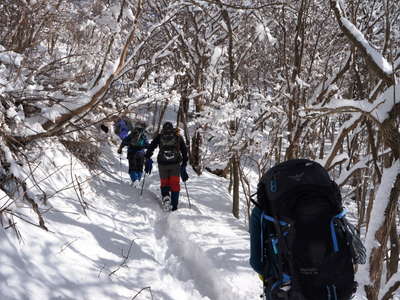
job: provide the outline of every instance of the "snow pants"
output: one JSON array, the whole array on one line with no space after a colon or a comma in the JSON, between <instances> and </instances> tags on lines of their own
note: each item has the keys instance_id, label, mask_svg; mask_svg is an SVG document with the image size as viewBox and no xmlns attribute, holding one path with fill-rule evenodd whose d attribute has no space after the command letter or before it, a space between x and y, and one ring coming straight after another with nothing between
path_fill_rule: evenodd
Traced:
<instances>
[{"instance_id":1,"label":"snow pants","mask_svg":"<svg viewBox=\"0 0 400 300\"><path fill-rule=\"evenodd\" d=\"M128 154L129 170L129 174L133 182L137 180L140 181L142 176L143 171L144 159L144 151L138 151L129 153Z\"/></svg>"},{"instance_id":2,"label":"snow pants","mask_svg":"<svg viewBox=\"0 0 400 300\"><path fill-rule=\"evenodd\" d=\"M176 210L178 206L179 195L180 189L180 163L176 164L162 165L160 164L158 165L159 169L160 183L161 193L162 197L169 196L171 199L172 210Z\"/></svg>"}]
</instances>

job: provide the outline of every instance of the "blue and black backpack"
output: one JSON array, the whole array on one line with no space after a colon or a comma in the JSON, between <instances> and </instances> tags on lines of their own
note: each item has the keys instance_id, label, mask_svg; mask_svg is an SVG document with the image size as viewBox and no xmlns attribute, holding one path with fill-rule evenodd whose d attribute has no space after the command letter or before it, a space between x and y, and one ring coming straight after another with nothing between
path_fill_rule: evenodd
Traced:
<instances>
[{"instance_id":1,"label":"blue and black backpack","mask_svg":"<svg viewBox=\"0 0 400 300\"><path fill-rule=\"evenodd\" d=\"M145 129L141 127L134 127L131 131L130 135L129 136L129 144L132 149L136 150L143 149L146 143L146 140Z\"/></svg>"},{"instance_id":2,"label":"blue and black backpack","mask_svg":"<svg viewBox=\"0 0 400 300\"><path fill-rule=\"evenodd\" d=\"M252 202L262 209L261 222L261 232L263 239L263 254L262 261L264 270L263 274L264 288L263 298L269 300L349 300L357 288L357 284L354 280L354 264L365 263L365 249L360 240L356 229L346 220L339 188L335 182L331 180L326 170L318 163L304 159L295 159L278 164L267 171L259 182L257 192L257 201Z\"/></svg>"}]
</instances>

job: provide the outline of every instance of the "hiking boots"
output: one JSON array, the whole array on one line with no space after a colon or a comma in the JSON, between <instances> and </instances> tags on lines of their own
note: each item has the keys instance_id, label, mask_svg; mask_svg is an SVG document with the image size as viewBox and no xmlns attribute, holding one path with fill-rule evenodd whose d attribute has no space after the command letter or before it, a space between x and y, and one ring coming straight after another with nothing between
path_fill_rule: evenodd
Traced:
<instances>
[{"instance_id":1,"label":"hiking boots","mask_svg":"<svg viewBox=\"0 0 400 300\"><path fill-rule=\"evenodd\" d=\"M168 196L164 196L162 200L162 206L164 211L170 211L172 208L171 204L171 200L170 196L166 195Z\"/></svg>"},{"instance_id":2,"label":"hiking boots","mask_svg":"<svg viewBox=\"0 0 400 300\"><path fill-rule=\"evenodd\" d=\"M139 189L140 187L140 181L138 181L134 180L136 181L131 181L130 186L136 189Z\"/></svg>"}]
</instances>

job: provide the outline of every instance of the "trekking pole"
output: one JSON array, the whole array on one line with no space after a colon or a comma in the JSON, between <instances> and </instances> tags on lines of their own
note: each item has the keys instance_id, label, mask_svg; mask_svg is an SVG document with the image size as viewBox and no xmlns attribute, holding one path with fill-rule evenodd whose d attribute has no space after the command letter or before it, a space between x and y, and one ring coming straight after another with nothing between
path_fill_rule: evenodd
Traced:
<instances>
[{"instance_id":1,"label":"trekking pole","mask_svg":"<svg viewBox=\"0 0 400 300\"><path fill-rule=\"evenodd\" d=\"M121 158L121 154L119 155L120 165L120 181L122 184L122 165Z\"/></svg>"},{"instance_id":2,"label":"trekking pole","mask_svg":"<svg viewBox=\"0 0 400 300\"><path fill-rule=\"evenodd\" d=\"M144 175L142 184L140 194L141 197L142 195L145 182L146 174L144 171Z\"/></svg>"},{"instance_id":3,"label":"trekking pole","mask_svg":"<svg viewBox=\"0 0 400 300\"><path fill-rule=\"evenodd\" d=\"M191 204L189 195L187 187L185 180L184 183L185 187L188 200L189 206L190 210L191 208Z\"/></svg>"}]
</instances>

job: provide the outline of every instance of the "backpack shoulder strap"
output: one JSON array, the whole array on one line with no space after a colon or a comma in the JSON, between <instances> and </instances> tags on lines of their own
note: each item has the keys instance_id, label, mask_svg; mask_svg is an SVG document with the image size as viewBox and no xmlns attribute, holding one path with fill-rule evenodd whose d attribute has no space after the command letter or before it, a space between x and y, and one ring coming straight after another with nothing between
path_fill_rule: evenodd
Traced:
<instances>
[{"instance_id":1,"label":"backpack shoulder strap","mask_svg":"<svg viewBox=\"0 0 400 300\"><path fill-rule=\"evenodd\" d=\"M254 199L255 195L256 197L258 193L256 192L250 195L250 201L256 206L262 210L262 208L261 204L260 204Z\"/></svg>"},{"instance_id":2,"label":"backpack shoulder strap","mask_svg":"<svg viewBox=\"0 0 400 300\"><path fill-rule=\"evenodd\" d=\"M131 144L137 144L140 140L143 135L143 130L142 130L139 128L133 128L133 130L131 132Z\"/></svg>"}]
</instances>

